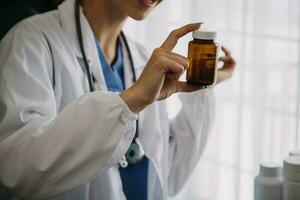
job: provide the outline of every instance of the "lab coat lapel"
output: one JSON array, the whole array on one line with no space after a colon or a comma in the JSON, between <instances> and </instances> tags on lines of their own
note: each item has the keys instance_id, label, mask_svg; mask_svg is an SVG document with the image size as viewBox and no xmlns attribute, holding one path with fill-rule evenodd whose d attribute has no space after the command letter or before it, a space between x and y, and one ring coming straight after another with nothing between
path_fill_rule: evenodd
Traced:
<instances>
[{"instance_id":1,"label":"lab coat lapel","mask_svg":"<svg viewBox=\"0 0 300 200\"><path fill-rule=\"evenodd\" d=\"M96 80L98 85L95 87L101 90L107 90L107 89L99 58L95 40L93 32L88 22L81 9L80 10L80 18L83 38L83 42L86 54L90 67L91 72ZM69 39L75 54L84 72L85 72L85 67L82 62L83 60L79 45L78 40L75 22L75 0L67 0L59 6L58 10L62 28L63 28Z\"/></svg>"}]
</instances>

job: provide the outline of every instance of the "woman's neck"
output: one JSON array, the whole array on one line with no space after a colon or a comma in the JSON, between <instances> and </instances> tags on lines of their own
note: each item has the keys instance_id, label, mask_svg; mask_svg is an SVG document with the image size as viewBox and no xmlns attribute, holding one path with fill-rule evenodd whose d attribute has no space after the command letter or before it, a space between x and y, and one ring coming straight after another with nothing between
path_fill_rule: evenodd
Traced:
<instances>
[{"instance_id":1,"label":"woman's neck","mask_svg":"<svg viewBox=\"0 0 300 200\"><path fill-rule=\"evenodd\" d=\"M120 33L127 17L124 13L123 15L121 11L113 2L115 1L107 0L82 0L82 6L83 12L88 20L93 31L95 35L100 42L101 48L103 49L105 56L110 64L112 63L116 55L116 50L117 40Z\"/></svg>"}]
</instances>

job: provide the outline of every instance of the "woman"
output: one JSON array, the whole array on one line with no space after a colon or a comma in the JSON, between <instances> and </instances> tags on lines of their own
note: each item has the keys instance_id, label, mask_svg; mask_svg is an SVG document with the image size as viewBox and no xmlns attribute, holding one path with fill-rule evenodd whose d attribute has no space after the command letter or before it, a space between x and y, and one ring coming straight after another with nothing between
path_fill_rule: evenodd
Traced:
<instances>
[{"instance_id":1,"label":"woman","mask_svg":"<svg viewBox=\"0 0 300 200\"><path fill-rule=\"evenodd\" d=\"M82 0L81 8L78 12L79 20L75 20L75 12L79 5L75 6L75 0L66 0L54 11L32 17L20 23L9 32L0 44L0 89L1 93L0 100L0 183L19 199L59 199L63 200L130 199L165 199L170 195L176 194L182 187L198 162L207 139L214 112L214 99L211 89L204 89L200 86L192 86L178 80L188 66L188 59L171 51L178 40L188 33L199 28L201 24L189 24L171 32L166 41L149 56L141 46L128 39L128 47L126 37L121 37L121 31L127 17L131 17L137 20L143 20L160 2L156 0ZM135 138L138 123L138 138L146 154L140 162L121 169L118 164ZM183 106L177 117L172 121L168 121L164 99L177 92L190 92L181 95ZM235 63L228 50L224 49L226 55L223 67L219 70L218 83L228 79L233 73ZM137 80L133 83L135 73Z\"/></svg>"}]
</instances>

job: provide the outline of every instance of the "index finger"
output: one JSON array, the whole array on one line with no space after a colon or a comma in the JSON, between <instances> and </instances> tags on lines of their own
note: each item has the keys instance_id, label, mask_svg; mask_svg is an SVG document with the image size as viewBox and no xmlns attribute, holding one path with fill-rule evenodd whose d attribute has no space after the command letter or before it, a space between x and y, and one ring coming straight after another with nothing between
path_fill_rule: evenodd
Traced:
<instances>
[{"instance_id":1,"label":"index finger","mask_svg":"<svg viewBox=\"0 0 300 200\"><path fill-rule=\"evenodd\" d=\"M197 91L201 89L205 89L206 87L206 86L194 84L189 84L186 82L178 81L177 84L177 92L193 92Z\"/></svg>"},{"instance_id":2,"label":"index finger","mask_svg":"<svg viewBox=\"0 0 300 200\"><path fill-rule=\"evenodd\" d=\"M202 23L192 23L194 24L189 24L182 27L178 29L172 31L169 35L165 41L160 47L166 50L171 51L176 45L179 39L192 31L199 29Z\"/></svg>"}]
</instances>

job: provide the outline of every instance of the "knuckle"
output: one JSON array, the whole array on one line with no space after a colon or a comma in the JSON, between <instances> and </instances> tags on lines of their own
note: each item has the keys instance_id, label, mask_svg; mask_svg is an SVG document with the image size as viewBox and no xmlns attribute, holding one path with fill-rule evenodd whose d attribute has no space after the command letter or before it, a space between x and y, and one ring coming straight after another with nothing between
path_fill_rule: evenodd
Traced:
<instances>
[{"instance_id":1,"label":"knuckle","mask_svg":"<svg viewBox=\"0 0 300 200\"><path fill-rule=\"evenodd\" d=\"M189 65L190 61L188 58L186 58L184 59L187 66Z\"/></svg>"},{"instance_id":2,"label":"knuckle","mask_svg":"<svg viewBox=\"0 0 300 200\"><path fill-rule=\"evenodd\" d=\"M153 50L153 54L155 55L156 53L157 55L160 50L160 48L157 48Z\"/></svg>"},{"instance_id":3,"label":"knuckle","mask_svg":"<svg viewBox=\"0 0 300 200\"><path fill-rule=\"evenodd\" d=\"M236 65L236 60L232 58L232 61L231 61L233 65Z\"/></svg>"},{"instance_id":4,"label":"knuckle","mask_svg":"<svg viewBox=\"0 0 300 200\"><path fill-rule=\"evenodd\" d=\"M189 61L187 61L184 66L186 70L188 67L189 69L189 64L190 66Z\"/></svg>"},{"instance_id":5,"label":"knuckle","mask_svg":"<svg viewBox=\"0 0 300 200\"><path fill-rule=\"evenodd\" d=\"M180 74L184 73L185 69L184 67L181 67L180 72Z\"/></svg>"},{"instance_id":6,"label":"knuckle","mask_svg":"<svg viewBox=\"0 0 300 200\"><path fill-rule=\"evenodd\" d=\"M173 37L178 38L179 37L179 33L178 29L176 29L174 30L169 34Z\"/></svg>"},{"instance_id":7,"label":"knuckle","mask_svg":"<svg viewBox=\"0 0 300 200\"><path fill-rule=\"evenodd\" d=\"M179 54L174 54L178 56L176 57L178 57L182 60L186 62L189 62L189 58L181 55Z\"/></svg>"},{"instance_id":8,"label":"knuckle","mask_svg":"<svg viewBox=\"0 0 300 200\"><path fill-rule=\"evenodd\" d=\"M157 48L153 50L153 56L158 57L160 56L161 52L161 48Z\"/></svg>"},{"instance_id":9,"label":"knuckle","mask_svg":"<svg viewBox=\"0 0 300 200\"><path fill-rule=\"evenodd\" d=\"M163 57L164 53L165 54L163 49L161 48L157 48L153 51L153 55L157 58L159 58Z\"/></svg>"}]
</instances>

